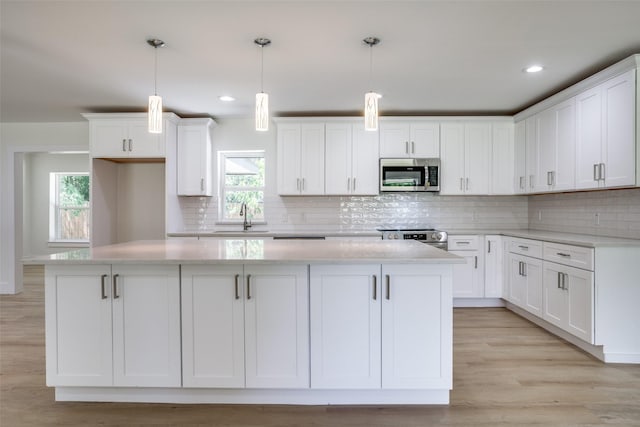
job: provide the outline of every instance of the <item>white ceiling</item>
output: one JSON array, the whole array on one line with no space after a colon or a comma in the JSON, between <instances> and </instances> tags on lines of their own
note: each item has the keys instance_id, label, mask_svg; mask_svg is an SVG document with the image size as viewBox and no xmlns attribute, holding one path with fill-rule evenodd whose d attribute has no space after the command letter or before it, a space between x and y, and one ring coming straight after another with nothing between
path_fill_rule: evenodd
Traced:
<instances>
[{"instance_id":1,"label":"white ceiling","mask_svg":"<svg viewBox=\"0 0 640 427\"><path fill-rule=\"evenodd\" d=\"M381 92L380 114L511 114L631 54L640 52L640 1L301 1L52 1L0 0L0 122L82 121L81 112L122 111L144 111L153 87L154 50L145 41L154 36L167 42L158 52L158 93L163 96L165 109L186 116L252 116L255 93L260 90L260 48L252 42L257 37L269 37L273 43L264 49L264 90L270 94L272 115L328 114L335 115L360 115L366 90ZM377 36L383 41L373 49L373 85L369 85L369 48L361 42L365 36ZM525 65L541 62L547 69L535 75L522 72ZM230 104L217 99L226 93L238 99Z\"/></svg>"}]
</instances>

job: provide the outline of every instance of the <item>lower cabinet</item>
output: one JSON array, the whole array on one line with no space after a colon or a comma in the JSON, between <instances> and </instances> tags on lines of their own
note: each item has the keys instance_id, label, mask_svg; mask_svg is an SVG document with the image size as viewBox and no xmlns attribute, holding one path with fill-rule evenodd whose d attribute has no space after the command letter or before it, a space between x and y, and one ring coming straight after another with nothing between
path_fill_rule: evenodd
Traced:
<instances>
[{"instance_id":1,"label":"lower cabinet","mask_svg":"<svg viewBox=\"0 0 640 427\"><path fill-rule=\"evenodd\" d=\"M254 265L237 266L221 265L203 266L187 265L182 268L183 367L184 387L232 388L309 388L308 280L307 265L266 266Z\"/></svg>"},{"instance_id":2,"label":"lower cabinet","mask_svg":"<svg viewBox=\"0 0 640 427\"><path fill-rule=\"evenodd\" d=\"M543 302L542 293L542 260L517 254L509 253L509 291L507 299L512 303L538 316L542 316L542 306Z\"/></svg>"},{"instance_id":3,"label":"lower cabinet","mask_svg":"<svg viewBox=\"0 0 640 427\"><path fill-rule=\"evenodd\" d=\"M547 321L574 335L583 340L593 344L594 321L593 317L594 285L594 277L593 272L545 261L544 266L544 312L542 317Z\"/></svg>"},{"instance_id":4,"label":"lower cabinet","mask_svg":"<svg viewBox=\"0 0 640 427\"><path fill-rule=\"evenodd\" d=\"M311 388L339 389L344 388L422 389L451 387L452 347L451 268L442 266L392 265L354 266L312 265L310 271L311 377Z\"/></svg>"},{"instance_id":5,"label":"lower cabinet","mask_svg":"<svg viewBox=\"0 0 640 427\"><path fill-rule=\"evenodd\" d=\"M483 298L485 285L484 266L483 236L473 235L457 235L449 237L449 252L465 259L465 264L455 264L453 267L453 298Z\"/></svg>"},{"instance_id":6,"label":"lower cabinet","mask_svg":"<svg viewBox=\"0 0 640 427\"><path fill-rule=\"evenodd\" d=\"M48 386L94 386L179 387L181 382L180 321L180 290L178 266L108 265L47 265L45 271L45 310L47 381Z\"/></svg>"}]
</instances>

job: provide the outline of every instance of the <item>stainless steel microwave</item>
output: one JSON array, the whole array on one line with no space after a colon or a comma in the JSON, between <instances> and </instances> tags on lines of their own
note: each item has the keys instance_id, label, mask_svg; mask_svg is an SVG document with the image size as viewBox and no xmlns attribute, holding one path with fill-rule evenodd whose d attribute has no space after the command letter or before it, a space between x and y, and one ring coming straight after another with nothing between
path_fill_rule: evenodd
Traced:
<instances>
[{"instance_id":1,"label":"stainless steel microwave","mask_svg":"<svg viewBox=\"0 0 640 427\"><path fill-rule=\"evenodd\" d=\"M438 192L440 189L440 159L436 158L382 158L380 161L380 192Z\"/></svg>"}]
</instances>

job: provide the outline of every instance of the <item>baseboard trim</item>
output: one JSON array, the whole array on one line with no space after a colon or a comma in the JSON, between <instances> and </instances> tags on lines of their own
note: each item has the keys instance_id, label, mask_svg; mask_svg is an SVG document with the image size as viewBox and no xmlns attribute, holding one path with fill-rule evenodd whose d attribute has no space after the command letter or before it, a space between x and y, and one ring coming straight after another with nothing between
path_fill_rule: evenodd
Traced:
<instances>
[{"instance_id":1,"label":"baseboard trim","mask_svg":"<svg viewBox=\"0 0 640 427\"><path fill-rule=\"evenodd\" d=\"M453 308L479 307L505 307L505 301L500 298L453 298Z\"/></svg>"}]
</instances>

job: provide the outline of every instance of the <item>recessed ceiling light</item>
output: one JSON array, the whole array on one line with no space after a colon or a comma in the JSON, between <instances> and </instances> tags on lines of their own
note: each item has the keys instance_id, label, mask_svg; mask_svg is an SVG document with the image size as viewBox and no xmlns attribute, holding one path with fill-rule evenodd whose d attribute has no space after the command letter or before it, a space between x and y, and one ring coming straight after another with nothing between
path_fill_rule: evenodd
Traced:
<instances>
[{"instance_id":1,"label":"recessed ceiling light","mask_svg":"<svg viewBox=\"0 0 640 427\"><path fill-rule=\"evenodd\" d=\"M221 95L223 96L219 96L219 100L223 101L224 102L228 102L235 101L235 98L231 96L225 95Z\"/></svg>"},{"instance_id":2,"label":"recessed ceiling light","mask_svg":"<svg viewBox=\"0 0 640 427\"><path fill-rule=\"evenodd\" d=\"M539 65L532 65L524 69L525 72L530 73L535 73L539 72L543 70L543 66Z\"/></svg>"}]
</instances>

